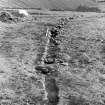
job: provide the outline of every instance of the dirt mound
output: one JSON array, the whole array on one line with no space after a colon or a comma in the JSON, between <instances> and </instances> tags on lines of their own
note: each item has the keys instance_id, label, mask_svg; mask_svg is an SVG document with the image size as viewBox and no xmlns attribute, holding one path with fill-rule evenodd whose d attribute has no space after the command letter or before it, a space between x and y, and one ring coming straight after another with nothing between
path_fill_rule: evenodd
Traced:
<instances>
[{"instance_id":1,"label":"dirt mound","mask_svg":"<svg viewBox=\"0 0 105 105\"><path fill-rule=\"evenodd\" d=\"M0 21L5 23L9 23L14 22L14 20L12 16L7 12L1 12L0 15Z\"/></svg>"},{"instance_id":2,"label":"dirt mound","mask_svg":"<svg viewBox=\"0 0 105 105\"><path fill-rule=\"evenodd\" d=\"M24 14L21 14L17 11L2 11L0 14L0 21L4 23L9 23L9 24L13 23L24 22L26 17Z\"/></svg>"}]
</instances>

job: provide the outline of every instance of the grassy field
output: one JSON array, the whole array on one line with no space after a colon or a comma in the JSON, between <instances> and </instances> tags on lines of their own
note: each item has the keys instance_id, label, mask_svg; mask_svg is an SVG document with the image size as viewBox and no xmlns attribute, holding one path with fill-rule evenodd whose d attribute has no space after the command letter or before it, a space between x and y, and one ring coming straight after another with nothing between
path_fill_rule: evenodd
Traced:
<instances>
[{"instance_id":1,"label":"grassy field","mask_svg":"<svg viewBox=\"0 0 105 105\"><path fill-rule=\"evenodd\" d=\"M55 92L51 87L55 84L48 83L51 85L44 85L48 87L48 91L47 92L43 83L45 76L41 74L36 72L35 67L40 64L46 45L49 47L47 43L47 39L46 34L48 28L51 29L55 27L60 24L60 21L65 23L59 31L59 33L56 39L58 41L60 50L59 53L59 57L55 59L64 63L57 62L49 66L57 69L57 77L54 73L49 76L46 76L46 80L51 82L56 80L55 88L59 90L59 101L58 105L105 105L105 13L95 13L87 12L89 13L77 12L64 12L34 11L27 11L31 14L29 17L25 17L22 21L17 22L7 23L0 22L0 68L1 66L0 73L0 105L48 105L45 99L45 93L48 92L49 94L49 97L54 95L49 93L53 90ZM52 105L56 105L54 104L50 103Z\"/></svg>"}]
</instances>

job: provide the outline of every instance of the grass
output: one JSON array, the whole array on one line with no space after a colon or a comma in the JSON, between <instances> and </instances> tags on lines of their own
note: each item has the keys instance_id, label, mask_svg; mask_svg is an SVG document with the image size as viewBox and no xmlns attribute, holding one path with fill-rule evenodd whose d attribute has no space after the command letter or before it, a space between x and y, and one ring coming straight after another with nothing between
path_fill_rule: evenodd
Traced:
<instances>
[{"instance_id":1,"label":"grass","mask_svg":"<svg viewBox=\"0 0 105 105\"><path fill-rule=\"evenodd\" d=\"M5 105L25 105L26 103L31 104L37 104L41 105L44 101L43 102L44 97L44 93L43 86L41 81L44 77L40 74L37 74L35 70L35 65L40 64L41 56L42 58L44 50L46 43L46 33L47 27L51 28L56 26L59 22L57 21L62 18L66 18L69 20L60 31L59 36L57 36L57 40L60 44L60 50L59 52L61 57L60 60L65 62L69 65L54 64L56 65L49 65L52 67L56 67L58 71L58 75L55 78L57 82L56 83L60 91L59 93L60 99L63 98L59 103L60 105L64 105L63 99L67 101L67 105L99 105L97 104L104 105L105 103L103 96L105 98L104 92L105 88L104 87L105 62L104 42L105 38L104 36L105 30L103 22L105 22L104 14L95 13L69 12L43 12L43 14L36 14L31 16L37 17L37 20L32 20L28 19L23 22L9 24L3 23L0 24L1 29L0 33L2 33L0 37L0 53L3 58L8 64L3 63L4 67L7 67L8 77L1 86L0 93L0 100L2 100L0 104ZM74 17L71 21L69 17ZM7 72L4 69L5 76ZM10 95L9 91L14 95ZM5 97L4 92L6 95ZM44 14L47 13L47 17L46 14Z\"/></svg>"}]
</instances>

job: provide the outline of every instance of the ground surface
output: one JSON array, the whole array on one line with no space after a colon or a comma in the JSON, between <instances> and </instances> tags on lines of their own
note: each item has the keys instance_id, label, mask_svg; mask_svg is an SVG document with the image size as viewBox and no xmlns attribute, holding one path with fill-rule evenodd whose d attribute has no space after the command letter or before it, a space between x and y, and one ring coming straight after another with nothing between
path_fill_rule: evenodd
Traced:
<instances>
[{"instance_id":1,"label":"ground surface","mask_svg":"<svg viewBox=\"0 0 105 105\"><path fill-rule=\"evenodd\" d=\"M0 22L0 88L0 104L3 105L62 105L105 105L105 14L91 13L75 13L71 12L59 13L61 12L52 13L48 12L47 14L35 14L25 20L21 22L15 23L6 23ZM54 68L55 71L49 75L46 75L47 72L42 72L45 74L38 73L35 67L40 64L44 54L46 46L50 49L50 43L48 43L48 38L46 34L48 28L51 29L56 26L60 24L57 20L61 20L62 17L65 23L59 31L59 33L56 39L59 44L57 48L59 47L59 56L53 64L43 64L49 67ZM59 97L59 102L54 102L57 101L55 98ZM47 54L51 53L50 50Z\"/></svg>"}]
</instances>

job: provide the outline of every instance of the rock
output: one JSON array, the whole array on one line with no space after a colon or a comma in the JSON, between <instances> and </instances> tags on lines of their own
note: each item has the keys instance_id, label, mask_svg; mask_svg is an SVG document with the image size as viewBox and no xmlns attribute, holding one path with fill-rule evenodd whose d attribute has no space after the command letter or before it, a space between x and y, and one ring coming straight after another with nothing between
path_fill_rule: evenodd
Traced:
<instances>
[{"instance_id":1,"label":"rock","mask_svg":"<svg viewBox=\"0 0 105 105\"><path fill-rule=\"evenodd\" d=\"M49 31L51 32L51 37L54 38L58 35L58 30L53 28Z\"/></svg>"},{"instance_id":2,"label":"rock","mask_svg":"<svg viewBox=\"0 0 105 105\"><path fill-rule=\"evenodd\" d=\"M55 63L55 57L47 57L44 59L44 63L47 64L51 64Z\"/></svg>"},{"instance_id":3,"label":"rock","mask_svg":"<svg viewBox=\"0 0 105 105\"><path fill-rule=\"evenodd\" d=\"M57 25L56 27L57 29L61 29L63 27L61 25Z\"/></svg>"},{"instance_id":4,"label":"rock","mask_svg":"<svg viewBox=\"0 0 105 105\"><path fill-rule=\"evenodd\" d=\"M50 69L49 68L38 65L38 66L35 67L36 70L40 73L41 73L45 75L49 73L50 71Z\"/></svg>"},{"instance_id":5,"label":"rock","mask_svg":"<svg viewBox=\"0 0 105 105\"><path fill-rule=\"evenodd\" d=\"M71 20L75 19L73 17L69 17L70 21Z\"/></svg>"},{"instance_id":6,"label":"rock","mask_svg":"<svg viewBox=\"0 0 105 105\"><path fill-rule=\"evenodd\" d=\"M51 38L50 39L50 43L56 46L60 44L55 40L56 39Z\"/></svg>"},{"instance_id":7,"label":"rock","mask_svg":"<svg viewBox=\"0 0 105 105\"><path fill-rule=\"evenodd\" d=\"M45 75L56 73L55 71L58 71L56 69L50 66L45 66L39 65L34 68L38 71L37 72L41 73Z\"/></svg>"}]
</instances>

